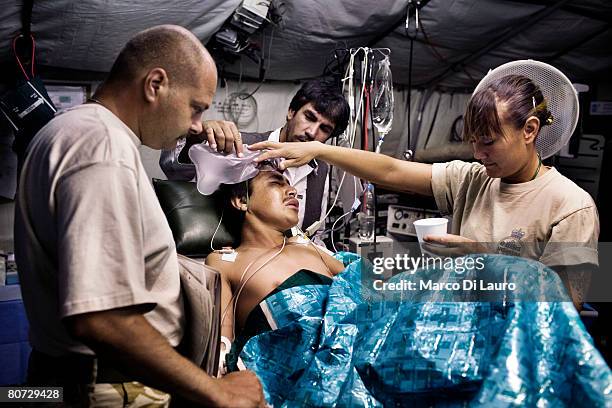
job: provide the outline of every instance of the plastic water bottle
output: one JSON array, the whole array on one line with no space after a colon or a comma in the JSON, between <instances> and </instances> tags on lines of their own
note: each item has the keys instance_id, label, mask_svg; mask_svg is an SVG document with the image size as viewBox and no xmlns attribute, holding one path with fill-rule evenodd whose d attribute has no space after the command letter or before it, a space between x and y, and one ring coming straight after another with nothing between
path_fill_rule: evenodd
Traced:
<instances>
[{"instance_id":1,"label":"plastic water bottle","mask_svg":"<svg viewBox=\"0 0 612 408\"><path fill-rule=\"evenodd\" d=\"M364 201L360 213L358 214L359 228L359 238L363 241L373 241L375 232L375 207L374 186L368 182L364 194Z\"/></svg>"}]
</instances>

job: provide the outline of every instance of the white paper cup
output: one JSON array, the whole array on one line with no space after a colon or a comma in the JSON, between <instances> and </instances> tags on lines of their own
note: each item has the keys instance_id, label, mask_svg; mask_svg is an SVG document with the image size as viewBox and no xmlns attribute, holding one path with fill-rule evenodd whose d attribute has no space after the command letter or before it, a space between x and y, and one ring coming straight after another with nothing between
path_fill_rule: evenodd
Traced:
<instances>
[{"instance_id":1,"label":"white paper cup","mask_svg":"<svg viewBox=\"0 0 612 408\"><path fill-rule=\"evenodd\" d=\"M448 218L426 218L414 221L414 224L418 240L419 243L423 243L423 237L427 235L447 235Z\"/></svg>"}]
</instances>

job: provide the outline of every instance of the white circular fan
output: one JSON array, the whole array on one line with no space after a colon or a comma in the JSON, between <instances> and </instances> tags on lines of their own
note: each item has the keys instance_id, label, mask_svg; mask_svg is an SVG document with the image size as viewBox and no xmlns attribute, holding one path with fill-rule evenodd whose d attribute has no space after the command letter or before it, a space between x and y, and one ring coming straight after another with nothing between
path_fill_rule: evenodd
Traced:
<instances>
[{"instance_id":1,"label":"white circular fan","mask_svg":"<svg viewBox=\"0 0 612 408\"><path fill-rule=\"evenodd\" d=\"M543 159L550 157L559 151L567 144L577 125L579 113L579 105L577 92L568 78L559 70L548 64L533 60L517 60L502 65L490 71L480 82L475 89L474 93L484 88L493 81L510 74L522 75L531 79L541 90L548 103L548 108L553 116L553 123L548 126L542 126L536 140L536 148Z\"/></svg>"}]
</instances>

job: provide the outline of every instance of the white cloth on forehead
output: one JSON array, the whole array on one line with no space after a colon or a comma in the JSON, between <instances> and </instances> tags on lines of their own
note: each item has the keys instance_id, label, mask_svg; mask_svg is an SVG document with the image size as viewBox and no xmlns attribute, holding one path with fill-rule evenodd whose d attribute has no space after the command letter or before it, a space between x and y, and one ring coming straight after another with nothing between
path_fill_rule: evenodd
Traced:
<instances>
[{"instance_id":1,"label":"white cloth on forehead","mask_svg":"<svg viewBox=\"0 0 612 408\"><path fill-rule=\"evenodd\" d=\"M253 151L249 150L247 145L244 145L244 157L238 157L234 154L227 154L220 153L210 147L206 144L193 145L189 150L189 156L195 166L197 188L200 193L204 195L209 195L215 192L219 188L220 184L235 184L252 178L257 175L260 171L253 159L259 155L260 151Z\"/></svg>"}]
</instances>

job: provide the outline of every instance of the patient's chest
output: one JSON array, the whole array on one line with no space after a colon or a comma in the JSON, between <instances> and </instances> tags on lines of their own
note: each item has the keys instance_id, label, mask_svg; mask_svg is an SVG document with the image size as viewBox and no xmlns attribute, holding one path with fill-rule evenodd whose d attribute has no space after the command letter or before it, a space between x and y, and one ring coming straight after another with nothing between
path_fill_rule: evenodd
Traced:
<instances>
[{"instance_id":1,"label":"patient's chest","mask_svg":"<svg viewBox=\"0 0 612 408\"><path fill-rule=\"evenodd\" d=\"M237 302L236 317L237 329L240 329L251 311L258 304L271 292L299 270L304 269L327 276L332 277L324 261L315 250L303 245L292 245L285 248L281 254L271 260L269 259L274 255L274 251L264 256L257 256L257 254L245 254L232 276L232 290L235 295L242 289ZM255 262L248 269L245 275L244 270L253 259L249 258L256 258ZM242 282L238 281L244 273Z\"/></svg>"}]
</instances>

